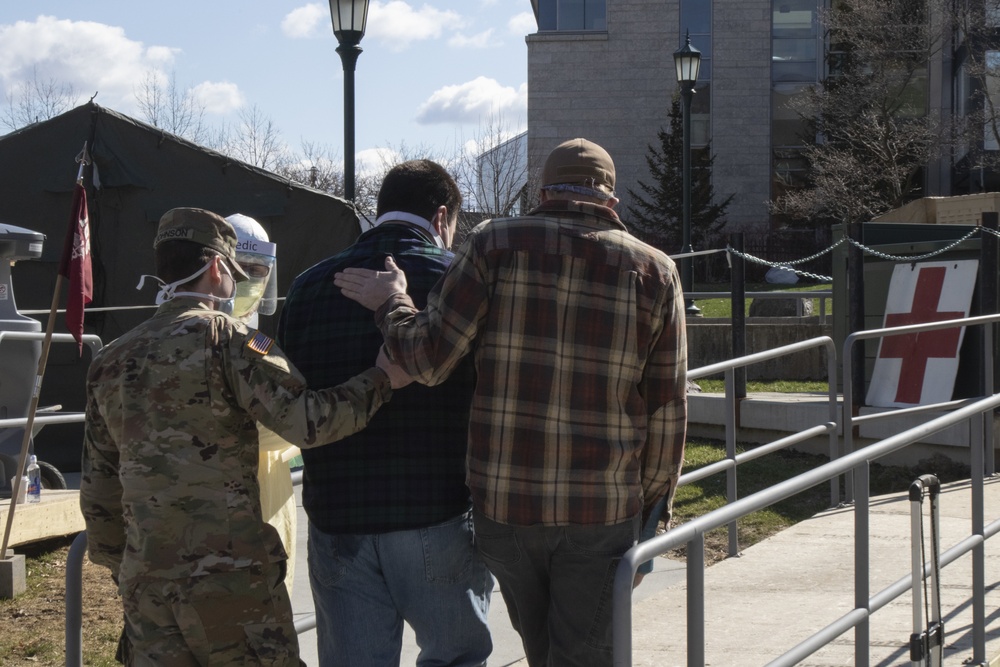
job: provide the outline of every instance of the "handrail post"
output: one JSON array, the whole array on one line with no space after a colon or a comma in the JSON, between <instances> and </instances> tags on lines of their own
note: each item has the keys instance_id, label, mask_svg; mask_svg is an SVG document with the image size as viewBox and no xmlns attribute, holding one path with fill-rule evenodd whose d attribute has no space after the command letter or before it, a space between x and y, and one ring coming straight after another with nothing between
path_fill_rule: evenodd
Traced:
<instances>
[{"instance_id":1,"label":"handrail post","mask_svg":"<svg viewBox=\"0 0 1000 667\"><path fill-rule=\"evenodd\" d=\"M984 510L984 463L983 459L986 425L992 431L994 410L990 410L970 418L970 453L971 475L971 533L984 538L972 550L972 578L971 587L973 618L973 664L980 665L987 664L985 648L986 639L985 634L985 564Z\"/></svg>"},{"instance_id":2,"label":"handrail post","mask_svg":"<svg viewBox=\"0 0 1000 667\"><path fill-rule=\"evenodd\" d=\"M855 426L853 409L854 369L852 361L853 348L856 338L854 334L849 334L845 340L842 351L843 403L841 412L842 418L842 444L840 458L853 452L854 447L853 438ZM849 472L843 476L844 485L843 494L844 502L850 503L854 499L853 478L853 473Z\"/></svg>"},{"instance_id":3,"label":"handrail post","mask_svg":"<svg viewBox=\"0 0 1000 667\"><path fill-rule=\"evenodd\" d=\"M870 550L869 545L869 515L870 507L869 498L870 464L865 460L854 469L855 501L855 566L854 570L855 584L855 593L854 608L869 611L870 588L869 575ZM865 618L855 627L855 667L869 667L870 634L870 614L866 614Z\"/></svg>"},{"instance_id":4,"label":"handrail post","mask_svg":"<svg viewBox=\"0 0 1000 667\"><path fill-rule=\"evenodd\" d=\"M730 244L735 251L729 254L731 265L731 314L732 358L737 359L746 355L746 312L745 301L746 297L744 247L744 235L740 231L730 235ZM738 407L740 399L746 398L746 369L742 366L736 370L735 381L735 395Z\"/></svg>"},{"instance_id":5,"label":"handrail post","mask_svg":"<svg viewBox=\"0 0 1000 667\"><path fill-rule=\"evenodd\" d=\"M688 667L705 667L705 611L704 607L705 581L705 554L704 533L697 533L688 543L686 562L687 590L687 613Z\"/></svg>"},{"instance_id":6,"label":"handrail post","mask_svg":"<svg viewBox=\"0 0 1000 667\"><path fill-rule=\"evenodd\" d=\"M726 458L735 463L726 471L727 483L727 503L733 503L738 499L736 455L737 429L737 411L738 399L735 394L735 373L733 368L725 370L726 413L725 417L726 443ZM739 553L738 530L738 520L733 520L728 527L728 556L735 556Z\"/></svg>"},{"instance_id":7,"label":"handrail post","mask_svg":"<svg viewBox=\"0 0 1000 667\"><path fill-rule=\"evenodd\" d=\"M858 246L852 243L848 248L847 255L848 259L849 321L849 333L865 331L864 276L864 253ZM852 394L854 401L850 407L853 415L862 404L865 384L865 348L863 344L861 348L852 349L850 359L853 383ZM848 235L859 244L864 244L863 224L855 221L847 226Z\"/></svg>"},{"instance_id":8,"label":"handrail post","mask_svg":"<svg viewBox=\"0 0 1000 667\"><path fill-rule=\"evenodd\" d=\"M826 347L828 386L828 419L835 425L829 436L828 450L830 461L836 460L839 441L838 424L843 431L843 420L841 416L838 401L838 392L836 387L837 365L836 345L830 340ZM840 501L840 483L839 478L835 477L829 481L830 493L830 507L836 507Z\"/></svg>"},{"instance_id":9,"label":"handrail post","mask_svg":"<svg viewBox=\"0 0 1000 667\"><path fill-rule=\"evenodd\" d=\"M848 306L848 334L865 331L864 276L864 253L859 246L851 242L847 248ZM850 378L852 385L849 392L847 385L848 378L846 372L844 380L844 412L857 417L864 399L865 381L865 359L866 347L864 341L858 347L845 347L845 369L849 363L851 369ZM864 245L864 225L860 221L847 224L844 232L859 245ZM854 484L851 471L845 475L845 501L851 502ZM847 426L849 422L845 418L844 449L847 454L853 451L852 432L849 436ZM848 393L851 397L850 403L847 399Z\"/></svg>"},{"instance_id":10,"label":"handrail post","mask_svg":"<svg viewBox=\"0 0 1000 667\"><path fill-rule=\"evenodd\" d=\"M613 667L631 667L632 649L632 584L637 570L630 553L626 554L618 563L612 591L612 651Z\"/></svg>"},{"instance_id":11,"label":"handrail post","mask_svg":"<svg viewBox=\"0 0 1000 667\"><path fill-rule=\"evenodd\" d=\"M1000 311L1000 297L998 297L998 271L1000 271L1000 251L998 247L1000 240L995 234L1000 228L1000 215L996 212L982 212L981 227L994 233L980 232L980 266L979 275L980 315L993 314ZM997 373L994 340L995 325L990 324L982 326L983 353L984 357L983 370L983 395L993 394L996 390L995 378ZM988 477L996 472L992 420L986 429L985 440L985 473Z\"/></svg>"},{"instance_id":12,"label":"handrail post","mask_svg":"<svg viewBox=\"0 0 1000 667\"><path fill-rule=\"evenodd\" d=\"M84 558L87 551L87 535L85 531L79 533L73 541L69 550L66 563L65 624L65 663L67 667L82 667L82 570Z\"/></svg>"}]
</instances>

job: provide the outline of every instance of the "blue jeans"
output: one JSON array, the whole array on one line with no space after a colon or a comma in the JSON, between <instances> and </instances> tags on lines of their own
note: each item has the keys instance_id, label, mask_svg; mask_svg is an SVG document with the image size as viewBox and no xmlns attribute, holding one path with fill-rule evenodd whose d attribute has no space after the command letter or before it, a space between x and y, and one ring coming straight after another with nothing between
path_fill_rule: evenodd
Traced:
<instances>
[{"instance_id":1,"label":"blue jeans","mask_svg":"<svg viewBox=\"0 0 1000 667\"><path fill-rule=\"evenodd\" d=\"M516 526L495 522L476 511L474 515L477 547L499 584L513 626L520 635L530 667L609 667L612 663L611 640L611 612L613 582L618 562L638 538L641 517L612 526Z\"/></svg>"},{"instance_id":2,"label":"blue jeans","mask_svg":"<svg viewBox=\"0 0 1000 667\"><path fill-rule=\"evenodd\" d=\"M486 618L494 580L475 551L471 512L427 528L368 535L329 535L309 524L308 567L317 620L318 654L322 667L385 667L399 665L404 620L413 628L420 651L417 666L484 666L493 646Z\"/></svg>"}]
</instances>

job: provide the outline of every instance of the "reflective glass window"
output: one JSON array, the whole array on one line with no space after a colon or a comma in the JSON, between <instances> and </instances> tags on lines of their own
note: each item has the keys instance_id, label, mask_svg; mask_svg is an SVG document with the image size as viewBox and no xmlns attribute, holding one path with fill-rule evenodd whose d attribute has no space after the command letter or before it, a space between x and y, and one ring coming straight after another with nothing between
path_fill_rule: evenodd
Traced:
<instances>
[{"instance_id":1,"label":"reflective glass window","mask_svg":"<svg viewBox=\"0 0 1000 667\"><path fill-rule=\"evenodd\" d=\"M567 31L606 30L606 0L539 0L538 9L539 31Z\"/></svg>"},{"instance_id":2,"label":"reflective glass window","mask_svg":"<svg viewBox=\"0 0 1000 667\"><path fill-rule=\"evenodd\" d=\"M817 0L775 0L773 3L772 18L773 37L796 38L816 37L817 25L816 18Z\"/></svg>"},{"instance_id":3,"label":"reflective glass window","mask_svg":"<svg viewBox=\"0 0 1000 667\"><path fill-rule=\"evenodd\" d=\"M792 104L795 98L803 96L807 93L808 87L800 85L791 86L780 84L775 84L772 94L772 146L776 147L785 146L801 146L807 142L812 143L807 135L808 125L796 110Z\"/></svg>"}]
</instances>

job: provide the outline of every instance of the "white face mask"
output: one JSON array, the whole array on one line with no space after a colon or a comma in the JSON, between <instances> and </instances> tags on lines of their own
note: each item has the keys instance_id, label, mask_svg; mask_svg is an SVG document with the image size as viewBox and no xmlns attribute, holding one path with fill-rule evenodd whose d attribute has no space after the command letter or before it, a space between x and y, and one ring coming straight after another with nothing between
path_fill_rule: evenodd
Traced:
<instances>
[{"instance_id":1,"label":"white face mask","mask_svg":"<svg viewBox=\"0 0 1000 667\"><path fill-rule=\"evenodd\" d=\"M216 304L215 309L230 316L234 309L236 293L236 283L225 261L220 261L220 265L229 277L233 285L230 296L225 298L210 294L194 292L179 292L175 291L178 286L192 281L208 270L214 260L208 262L196 272L187 277L169 284L156 276L146 274L142 275L136 289L142 289L145 278L149 277L157 281L161 286L155 301L157 306L178 296L189 296L212 301Z\"/></svg>"}]
</instances>

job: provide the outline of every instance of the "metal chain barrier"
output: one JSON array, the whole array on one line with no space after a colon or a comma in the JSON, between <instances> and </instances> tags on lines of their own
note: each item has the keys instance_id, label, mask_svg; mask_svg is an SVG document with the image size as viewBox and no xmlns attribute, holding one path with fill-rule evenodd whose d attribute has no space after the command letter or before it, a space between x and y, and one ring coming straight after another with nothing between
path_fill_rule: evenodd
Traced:
<instances>
[{"instance_id":1,"label":"metal chain barrier","mask_svg":"<svg viewBox=\"0 0 1000 667\"><path fill-rule=\"evenodd\" d=\"M938 250L920 255L892 255L878 251L861 243L850 237L844 237L829 247L808 257L796 260L780 262L774 262L762 259L749 254L737 251L731 246L727 245L726 251L747 261L772 268L780 268L788 270L798 275L824 282L831 282L834 278L794 268L794 266L812 261L832 251L846 241L868 254L885 260L913 262L931 258L947 252L955 248L978 233L985 232L1000 238L1000 232L984 227L977 227L961 238Z\"/></svg>"},{"instance_id":2,"label":"metal chain barrier","mask_svg":"<svg viewBox=\"0 0 1000 667\"><path fill-rule=\"evenodd\" d=\"M796 265L804 263L815 259L831 251L844 242L844 238L826 249L806 258L785 262L771 262L736 250L731 246L727 245L726 251L744 260L772 268L782 268L793 272L798 275L814 279L823 282L832 282L832 277L813 273L799 269L793 268Z\"/></svg>"},{"instance_id":3,"label":"metal chain barrier","mask_svg":"<svg viewBox=\"0 0 1000 667\"><path fill-rule=\"evenodd\" d=\"M977 227L969 232L963 237L957 240L945 247L938 250L921 255L914 256L898 255L890 255L866 246L851 238L846 238L850 243L856 247L869 254L885 260L913 262L934 257L951 250L978 233L981 228Z\"/></svg>"}]
</instances>

